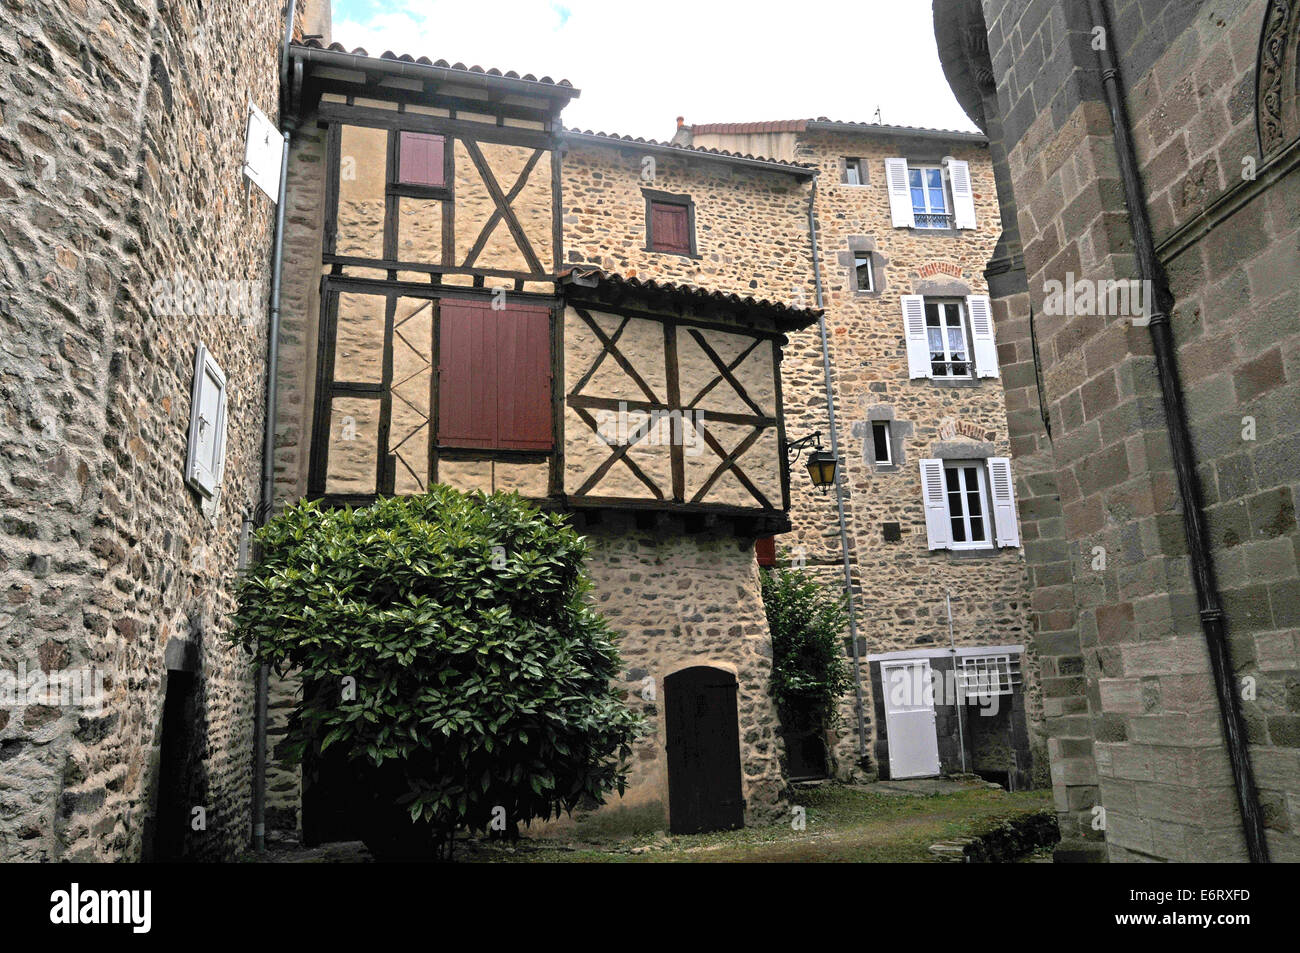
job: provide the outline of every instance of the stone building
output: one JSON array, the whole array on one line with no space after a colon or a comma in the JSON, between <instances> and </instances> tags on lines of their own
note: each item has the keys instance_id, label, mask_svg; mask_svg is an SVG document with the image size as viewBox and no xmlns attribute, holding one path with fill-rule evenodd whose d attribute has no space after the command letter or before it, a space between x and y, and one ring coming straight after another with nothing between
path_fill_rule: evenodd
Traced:
<instances>
[{"instance_id":1,"label":"stone building","mask_svg":"<svg viewBox=\"0 0 1300 953\"><path fill-rule=\"evenodd\" d=\"M983 134L822 120L681 125L676 142L758 153L816 168L817 287L801 283L794 291L826 307L826 342L840 456L844 535L835 494L796 493L792 509L793 532L777 539L789 560L803 564L842 590L847 549L858 643L856 669L864 714L857 720L858 691L847 697L831 752L837 773L905 777L971 771L1019 788L1046 781L1037 670L1029 630L1024 558L1010 478L1022 475L1011 449L984 269L1002 232L992 167ZM814 327L793 335L782 369L790 436L820 431L828 442L827 371L821 331ZM817 775L829 770L816 738L803 739L802 759L791 740L792 774ZM896 689L926 681L932 673L941 689L934 699L900 699Z\"/></svg>"},{"instance_id":2,"label":"stone building","mask_svg":"<svg viewBox=\"0 0 1300 953\"><path fill-rule=\"evenodd\" d=\"M1052 776L1067 856L1136 860L1300 860L1300 582L1295 497L1300 476L1300 308L1295 277L1300 271L1300 2L1251 0L1231 4L1166 0L1063 2L935 0L935 27L944 68L964 110L988 135L1005 229L988 267L1017 479L1030 575L1035 587L1033 637L1040 659Z\"/></svg>"},{"instance_id":3,"label":"stone building","mask_svg":"<svg viewBox=\"0 0 1300 953\"><path fill-rule=\"evenodd\" d=\"M225 857L248 845L253 701L247 660L223 640L245 515L258 505L266 357L267 297L274 205L242 175L249 102L274 118L278 112L278 52L284 25L279 6L235 0L181 0L163 5L99 0L29 0L0 7L0 469L0 860L130 860L181 853L208 858ZM200 347L225 374L225 478L213 499L185 483L192 387Z\"/></svg>"},{"instance_id":4,"label":"stone building","mask_svg":"<svg viewBox=\"0 0 1300 953\"><path fill-rule=\"evenodd\" d=\"M780 363L786 336L812 324L818 312L788 302L790 286L808 281L812 257L806 214L814 170L802 165L562 129L560 113L578 91L565 81L324 45L314 40L291 48L296 137L290 156L285 315L275 461L277 498L363 504L379 494L416 493L435 481L464 489L509 490L568 514L590 540L594 599L621 636L628 699L648 716L653 730L638 743L628 791L607 809L630 812L629 823L687 831L731 827L769 817L780 807L781 741L769 689L771 651L753 552L754 538L787 530L791 491L784 447ZM350 836L344 790L328 761L272 767L268 818L312 842ZM291 678L273 686L271 741L280 736L299 685Z\"/></svg>"}]
</instances>

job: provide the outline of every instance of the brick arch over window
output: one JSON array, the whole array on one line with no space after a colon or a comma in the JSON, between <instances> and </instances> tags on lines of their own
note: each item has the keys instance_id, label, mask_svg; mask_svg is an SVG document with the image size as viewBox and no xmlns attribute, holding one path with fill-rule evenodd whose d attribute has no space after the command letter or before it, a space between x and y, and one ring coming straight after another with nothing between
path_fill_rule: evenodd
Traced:
<instances>
[{"instance_id":1,"label":"brick arch over window","mask_svg":"<svg viewBox=\"0 0 1300 953\"><path fill-rule=\"evenodd\" d=\"M1260 42L1257 67L1256 115L1261 157L1267 159L1300 138L1300 19L1300 0L1270 0L1265 13Z\"/></svg>"}]
</instances>

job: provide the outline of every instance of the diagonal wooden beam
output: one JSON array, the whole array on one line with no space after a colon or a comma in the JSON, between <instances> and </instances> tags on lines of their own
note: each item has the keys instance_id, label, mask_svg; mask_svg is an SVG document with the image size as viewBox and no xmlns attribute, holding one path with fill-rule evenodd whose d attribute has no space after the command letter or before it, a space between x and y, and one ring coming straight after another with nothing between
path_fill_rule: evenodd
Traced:
<instances>
[{"instance_id":1,"label":"diagonal wooden beam","mask_svg":"<svg viewBox=\"0 0 1300 953\"><path fill-rule=\"evenodd\" d=\"M662 491L627 454L633 446L649 434L653 419L647 421L634 434L630 434L627 442L616 448L609 458L597 468L587 480L575 492L574 496L582 496L599 483L614 464L621 461L647 486L658 500L664 499ZM574 408L579 417L593 430L599 436L599 424L591 414L580 408Z\"/></svg>"},{"instance_id":2,"label":"diagonal wooden beam","mask_svg":"<svg viewBox=\"0 0 1300 953\"><path fill-rule=\"evenodd\" d=\"M575 308L575 310L601 342L610 355L633 380L651 403L659 403L658 398L616 345L615 341L608 336L588 312L580 308Z\"/></svg>"},{"instance_id":3,"label":"diagonal wooden beam","mask_svg":"<svg viewBox=\"0 0 1300 953\"><path fill-rule=\"evenodd\" d=\"M485 246L493 230L498 222L502 220L502 215L499 209L494 209L481 231L475 243L467 255L462 267L472 267ZM536 165L544 150L536 150L530 157L511 190L506 196L507 205L512 203L525 186L530 175Z\"/></svg>"},{"instance_id":4,"label":"diagonal wooden beam","mask_svg":"<svg viewBox=\"0 0 1300 953\"><path fill-rule=\"evenodd\" d=\"M692 504L700 502L716 480L722 476L727 470L731 470L743 487L765 507L770 509L771 505L764 494L754 485L736 463L736 459L750 448L766 428L757 428L729 454L724 450L720 444L706 428L702 427L697 430L713 451L722 459L722 463L718 466L691 500Z\"/></svg>"},{"instance_id":5,"label":"diagonal wooden beam","mask_svg":"<svg viewBox=\"0 0 1300 953\"><path fill-rule=\"evenodd\" d=\"M577 396L594 376L605 359L610 353L608 347L602 347L601 351L596 357L591 366L578 382L568 396ZM610 343L617 343L630 321L630 317L624 317L622 321L610 339ZM579 312L582 317L589 322L590 316L583 312Z\"/></svg>"},{"instance_id":6,"label":"diagonal wooden beam","mask_svg":"<svg viewBox=\"0 0 1300 953\"><path fill-rule=\"evenodd\" d=\"M761 339L757 339L730 365L725 364L697 329L689 329L689 333L720 372L720 376L710 383L687 407L692 407L722 379L726 380L735 390L738 395L746 403L760 416L765 416L763 409L749 397L748 393L735 377L732 372L757 346Z\"/></svg>"},{"instance_id":7,"label":"diagonal wooden beam","mask_svg":"<svg viewBox=\"0 0 1300 953\"><path fill-rule=\"evenodd\" d=\"M491 169L476 142L470 139L461 140L477 169L495 204L497 209L514 238L532 273L537 274L543 273L543 268Z\"/></svg>"}]
</instances>

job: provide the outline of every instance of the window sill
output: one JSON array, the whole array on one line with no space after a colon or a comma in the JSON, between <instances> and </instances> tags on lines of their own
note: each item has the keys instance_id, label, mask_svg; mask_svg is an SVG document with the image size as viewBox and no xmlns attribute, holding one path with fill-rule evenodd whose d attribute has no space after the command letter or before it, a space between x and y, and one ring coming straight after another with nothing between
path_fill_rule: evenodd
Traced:
<instances>
[{"instance_id":1,"label":"window sill","mask_svg":"<svg viewBox=\"0 0 1300 953\"><path fill-rule=\"evenodd\" d=\"M991 545L986 547L959 549L955 548L947 550L953 561L986 559L998 556L1002 552L1001 548Z\"/></svg>"},{"instance_id":2,"label":"window sill","mask_svg":"<svg viewBox=\"0 0 1300 953\"><path fill-rule=\"evenodd\" d=\"M914 381L926 381L937 387L946 388L978 388L985 378L941 378L927 377L925 378L913 378Z\"/></svg>"},{"instance_id":3,"label":"window sill","mask_svg":"<svg viewBox=\"0 0 1300 953\"><path fill-rule=\"evenodd\" d=\"M680 252L650 247L646 247L642 249L648 253L656 254L671 255L692 260L701 260L703 256L697 253L689 252Z\"/></svg>"}]
</instances>

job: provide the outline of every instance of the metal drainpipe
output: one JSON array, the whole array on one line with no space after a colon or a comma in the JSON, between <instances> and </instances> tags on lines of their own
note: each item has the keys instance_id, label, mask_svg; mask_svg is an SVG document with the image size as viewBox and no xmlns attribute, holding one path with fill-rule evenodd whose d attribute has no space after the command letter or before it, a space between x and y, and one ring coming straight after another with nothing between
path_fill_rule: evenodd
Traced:
<instances>
[{"instance_id":1,"label":"metal drainpipe","mask_svg":"<svg viewBox=\"0 0 1300 953\"><path fill-rule=\"evenodd\" d=\"M1234 676L1227 644L1225 620L1213 565L1193 447L1185 410L1168 310L1174 300L1156 254L1143 183L1140 174L1121 85L1121 75L1117 59L1107 43L1097 51L1105 95L1115 133L1116 150L1141 277L1155 293L1148 303L1149 327L1165 414L1168 422L1174 468L1182 504L1190 567L1199 605L1201 624L1207 644L1250 862L1269 863L1266 837L1249 755L1246 730L1234 684ZM1103 27L1103 37L1115 36L1104 0L1089 0L1094 25Z\"/></svg>"},{"instance_id":2,"label":"metal drainpipe","mask_svg":"<svg viewBox=\"0 0 1300 953\"><path fill-rule=\"evenodd\" d=\"M843 562L843 569L852 647L859 763L860 767L866 760L866 741L864 707L856 615L852 584L848 537L840 469L838 465L839 452L827 328L824 311L819 317L831 450L837 461L835 488ZM823 309L823 296L819 260L815 214L817 179L813 178L809 206L809 225L815 285L816 308Z\"/></svg>"},{"instance_id":3,"label":"metal drainpipe","mask_svg":"<svg viewBox=\"0 0 1300 953\"><path fill-rule=\"evenodd\" d=\"M261 480L261 502L257 511L257 525L264 525L270 516L274 495L274 457L278 391L278 367L284 233L290 134L285 125L284 104L287 100L289 47L292 40L297 0L289 0L280 67L281 102L280 119L283 132L282 161L277 196L272 268L272 280L268 336L267 373ZM258 665L255 683L253 809L253 847L258 853L265 850L266 755L269 682L267 666Z\"/></svg>"}]
</instances>

